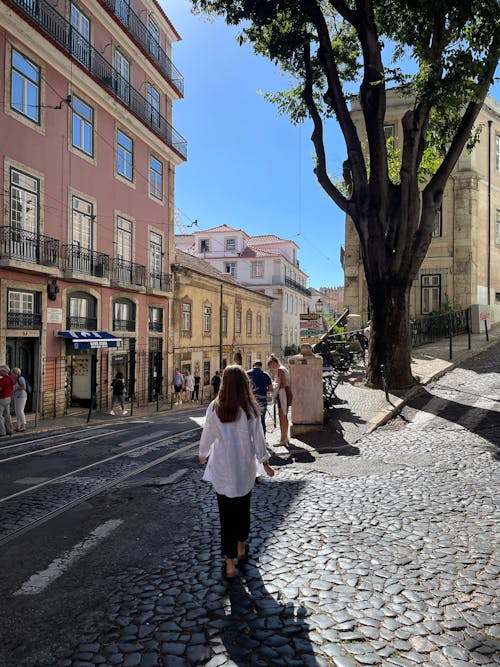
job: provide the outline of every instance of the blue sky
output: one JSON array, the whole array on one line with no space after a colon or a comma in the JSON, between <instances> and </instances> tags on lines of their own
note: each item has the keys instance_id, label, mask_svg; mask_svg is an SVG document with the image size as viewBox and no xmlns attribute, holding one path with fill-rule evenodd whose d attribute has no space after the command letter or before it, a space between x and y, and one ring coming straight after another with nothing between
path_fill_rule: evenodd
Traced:
<instances>
[{"instance_id":1,"label":"blue sky","mask_svg":"<svg viewBox=\"0 0 500 667\"><path fill-rule=\"evenodd\" d=\"M293 240L298 244L300 265L309 276L309 286L316 287L343 285L343 274L340 264L340 246L344 244L344 215L323 192L313 174L313 148L310 138L312 127L310 122L294 127L285 116L279 116L274 106L265 100L259 91L272 92L287 88L287 81L276 67L264 58L255 56L249 45L239 46L235 39L238 30L230 28L222 21L191 14L189 0L159 0L183 41L174 43L172 60L185 79L185 98L174 104L173 125L188 141L188 161L176 169L176 203L182 223L187 226L196 219L201 230L224 224L243 229L251 235L272 234ZM332 123L326 138L329 174L339 178L345 153L343 137ZM498 99L498 82L492 94Z\"/></svg>"}]
</instances>

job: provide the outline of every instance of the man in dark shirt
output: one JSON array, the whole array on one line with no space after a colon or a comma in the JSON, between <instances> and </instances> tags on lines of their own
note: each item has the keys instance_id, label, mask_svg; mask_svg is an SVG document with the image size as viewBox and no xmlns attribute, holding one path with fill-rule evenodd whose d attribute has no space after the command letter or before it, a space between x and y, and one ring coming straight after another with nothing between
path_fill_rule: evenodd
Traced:
<instances>
[{"instance_id":1,"label":"man in dark shirt","mask_svg":"<svg viewBox=\"0 0 500 667\"><path fill-rule=\"evenodd\" d=\"M251 382L254 394L258 402L261 409L261 420L264 433L266 432L265 418L267 406L267 393L272 391L272 380L268 373L264 372L262 369L262 362L259 360L255 360L253 364L253 368L247 371L247 374Z\"/></svg>"},{"instance_id":2,"label":"man in dark shirt","mask_svg":"<svg viewBox=\"0 0 500 667\"><path fill-rule=\"evenodd\" d=\"M214 376L213 376L211 380L211 384L213 388L214 394L214 398L216 397L219 391L220 386L221 382L221 377L219 371L216 371Z\"/></svg>"}]
</instances>

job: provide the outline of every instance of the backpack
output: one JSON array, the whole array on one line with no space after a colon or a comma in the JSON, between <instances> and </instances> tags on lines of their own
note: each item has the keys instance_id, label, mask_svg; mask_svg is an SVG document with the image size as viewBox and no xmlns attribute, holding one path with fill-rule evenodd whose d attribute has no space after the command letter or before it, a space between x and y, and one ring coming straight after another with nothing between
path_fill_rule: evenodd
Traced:
<instances>
[{"instance_id":1,"label":"backpack","mask_svg":"<svg viewBox=\"0 0 500 667\"><path fill-rule=\"evenodd\" d=\"M26 390L27 394L33 393L32 392L32 388L27 378L25 378L25 382Z\"/></svg>"}]
</instances>

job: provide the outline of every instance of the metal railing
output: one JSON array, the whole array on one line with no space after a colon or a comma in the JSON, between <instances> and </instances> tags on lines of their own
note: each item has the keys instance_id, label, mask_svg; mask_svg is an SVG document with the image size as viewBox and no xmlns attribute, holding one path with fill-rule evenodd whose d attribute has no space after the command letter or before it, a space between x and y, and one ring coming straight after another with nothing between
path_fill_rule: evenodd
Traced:
<instances>
[{"instance_id":1,"label":"metal railing","mask_svg":"<svg viewBox=\"0 0 500 667\"><path fill-rule=\"evenodd\" d=\"M123 331L132 332L136 330L136 324L135 320L113 319L113 331Z\"/></svg>"},{"instance_id":2,"label":"metal railing","mask_svg":"<svg viewBox=\"0 0 500 667\"><path fill-rule=\"evenodd\" d=\"M149 321L148 328L149 331L156 332L163 332L163 322L161 321Z\"/></svg>"},{"instance_id":3,"label":"metal railing","mask_svg":"<svg viewBox=\"0 0 500 667\"><path fill-rule=\"evenodd\" d=\"M146 266L124 260L119 258L112 259L111 280L116 282L129 284L137 286L146 286Z\"/></svg>"},{"instance_id":4,"label":"metal railing","mask_svg":"<svg viewBox=\"0 0 500 667\"><path fill-rule=\"evenodd\" d=\"M158 65L167 78L182 95L184 92L184 79L180 73L175 67L167 54L161 47L156 38L150 31L146 25L134 11L123 3L120 5L114 0L102 0L103 3L108 6L115 15L130 33Z\"/></svg>"},{"instance_id":5,"label":"metal railing","mask_svg":"<svg viewBox=\"0 0 500 667\"><path fill-rule=\"evenodd\" d=\"M160 273L154 272L150 272L149 277L149 288L156 289L169 292L172 291L173 282L172 279L172 274Z\"/></svg>"},{"instance_id":6,"label":"metal railing","mask_svg":"<svg viewBox=\"0 0 500 667\"><path fill-rule=\"evenodd\" d=\"M0 258L16 259L46 266L52 266L57 267L59 263L59 240L44 235L7 226L4 226L0 228Z\"/></svg>"},{"instance_id":7,"label":"metal railing","mask_svg":"<svg viewBox=\"0 0 500 667\"><path fill-rule=\"evenodd\" d=\"M311 295L311 290L310 290L291 278L285 277L285 285L297 291L306 296L310 297Z\"/></svg>"},{"instance_id":8,"label":"metal railing","mask_svg":"<svg viewBox=\"0 0 500 667\"><path fill-rule=\"evenodd\" d=\"M183 157L187 158L187 142L157 110L104 58L100 52L93 48L88 40L72 26L70 22L53 7L44 0L31 1L27 0L11 0L14 4L25 12L31 19L38 26L68 53L84 67L108 90L116 96L156 134Z\"/></svg>"},{"instance_id":9,"label":"metal railing","mask_svg":"<svg viewBox=\"0 0 500 667\"><path fill-rule=\"evenodd\" d=\"M410 329L411 343L413 347L432 342L436 340L469 332L470 323L469 316L469 309L463 310L451 311L444 314L423 316L414 320L410 321Z\"/></svg>"},{"instance_id":10,"label":"metal railing","mask_svg":"<svg viewBox=\"0 0 500 667\"><path fill-rule=\"evenodd\" d=\"M97 330L97 317L88 317L68 316L66 319L66 326L68 330L89 331L93 331Z\"/></svg>"},{"instance_id":11,"label":"metal railing","mask_svg":"<svg viewBox=\"0 0 500 667\"><path fill-rule=\"evenodd\" d=\"M92 276L101 278L105 278L109 277L109 267L110 259L109 255L84 248L76 244L62 245L63 253L63 258L64 270L69 271L73 271Z\"/></svg>"},{"instance_id":12,"label":"metal railing","mask_svg":"<svg viewBox=\"0 0 500 667\"><path fill-rule=\"evenodd\" d=\"M40 314L30 313L8 312L7 315L7 328L11 329L40 330L42 326L42 319Z\"/></svg>"}]
</instances>

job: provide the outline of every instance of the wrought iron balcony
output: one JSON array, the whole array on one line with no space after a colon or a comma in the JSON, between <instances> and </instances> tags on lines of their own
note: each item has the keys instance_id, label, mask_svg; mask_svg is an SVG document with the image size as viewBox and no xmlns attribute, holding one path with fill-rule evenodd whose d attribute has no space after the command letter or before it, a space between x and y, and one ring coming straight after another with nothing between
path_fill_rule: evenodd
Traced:
<instances>
[{"instance_id":1,"label":"wrought iron balcony","mask_svg":"<svg viewBox=\"0 0 500 667\"><path fill-rule=\"evenodd\" d=\"M12 329L19 329L28 330L32 329L36 330L40 330L42 325L42 319L40 314L34 313L7 312L7 328Z\"/></svg>"},{"instance_id":2,"label":"wrought iron balcony","mask_svg":"<svg viewBox=\"0 0 500 667\"><path fill-rule=\"evenodd\" d=\"M64 271L76 272L100 278L105 278L109 277L109 265L110 259L109 255L84 248L77 244L62 245L63 253Z\"/></svg>"},{"instance_id":3,"label":"wrought iron balcony","mask_svg":"<svg viewBox=\"0 0 500 667\"><path fill-rule=\"evenodd\" d=\"M105 59L101 53L92 47L89 41L70 24L62 14L44 0L11 0L12 3L20 9L45 33L76 60L97 80L109 91L118 98L156 134L167 144L179 153L183 158L187 158L187 142L157 110Z\"/></svg>"},{"instance_id":4,"label":"wrought iron balcony","mask_svg":"<svg viewBox=\"0 0 500 667\"><path fill-rule=\"evenodd\" d=\"M149 287L153 289L170 292L172 289L173 282L172 281L172 274L167 274L155 272L150 272L149 277Z\"/></svg>"},{"instance_id":5,"label":"wrought iron balcony","mask_svg":"<svg viewBox=\"0 0 500 667\"><path fill-rule=\"evenodd\" d=\"M178 91L182 95L184 92L184 79L175 67L167 54L160 46L156 38L136 13L124 2L120 2L116 0L101 0L115 15L135 39L153 59L158 65L167 78Z\"/></svg>"},{"instance_id":6,"label":"wrought iron balcony","mask_svg":"<svg viewBox=\"0 0 500 667\"><path fill-rule=\"evenodd\" d=\"M87 331L97 331L97 318L93 317L86 317L68 316L66 320L66 327L68 330Z\"/></svg>"},{"instance_id":7,"label":"wrought iron balcony","mask_svg":"<svg viewBox=\"0 0 500 667\"><path fill-rule=\"evenodd\" d=\"M50 237L40 234L15 228L11 226L0 227L0 259L13 259L41 265L57 267L59 263L59 241Z\"/></svg>"},{"instance_id":8,"label":"wrought iron balcony","mask_svg":"<svg viewBox=\"0 0 500 667\"><path fill-rule=\"evenodd\" d=\"M299 283L287 277L285 279L285 285L297 291L306 296L310 297L311 295L311 290L308 289Z\"/></svg>"},{"instance_id":9,"label":"wrought iron balcony","mask_svg":"<svg viewBox=\"0 0 500 667\"><path fill-rule=\"evenodd\" d=\"M161 321L151 321L150 319L149 324L149 328L148 326L149 331L158 332L162 333L163 329L163 322Z\"/></svg>"},{"instance_id":10,"label":"wrought iron balcony","mask_svg":"<svg viewBox=\"0 0 500 667\"><path fill-rule=\"evenodd\" d=\"M132 332L136 330L136 324L135 320L131 320L113 319L113 331L125 331Z\"/></svg>"},{"instance_id":11,"label":"wrought iron balcony","mask_svg":"<svg viewBox=\"0 0 500 667\"><path fill-rule=\"evenodd\" d=\"M112 260L111 280L114 282L123 283L136 286L146 286L146 267L142 265L131 262L118 258Z\"/></svg>"}]
</instances>

